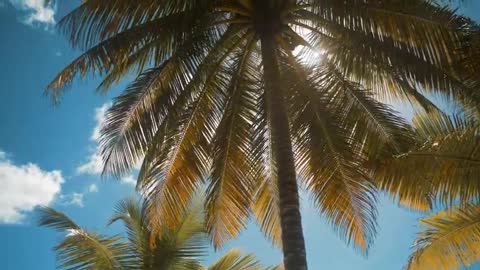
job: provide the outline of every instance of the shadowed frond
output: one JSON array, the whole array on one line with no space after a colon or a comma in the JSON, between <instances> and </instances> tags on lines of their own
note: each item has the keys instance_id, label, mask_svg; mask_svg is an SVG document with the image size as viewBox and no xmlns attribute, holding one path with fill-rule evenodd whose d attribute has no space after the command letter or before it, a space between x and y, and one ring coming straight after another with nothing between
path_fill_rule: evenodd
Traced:
<instances>
[{"instance_id":1,"label":"shadowed frond","mask_svg":"<svg viewBox=\"0 0 480 270\"><path fill-rule=\"evenodd\" d=\"M263 109L266 105L262 94L257 100L255 125L253 131L253 142L251 154L251 159L255 168L255 180L257 187L252 206L252 210L258 225L266 237L270 239L275 246L281 246L281 239L282 239L280 223L278 183L275 181L276 175L274 168L271 164L273 159L272 143L270 131L267 127L267 118Z\"/></svg>"},{"instance_id":2,"label":"shadowed frond","mask_svg":"<svg viewBox=\"0 0 480 270\"><path fill-rule=\"evenodd\" d=\"M224 94L229 86L228 82L232 75L225 65L225 61L230 59L231 53L240 46L245 46L242 38L249 33L244 33L239 36L229 36L230 45L225 48L219 46L220 51L210 56L217 58L215 62L208 61L202 69L196 73L196 77L189 84L185 90L187 94L192 96L186 107L177 107L169 113L165 123L165 135L160 135L158 141L153 142L152 148L161 147L161 151L154 152L150 161L148 151L141 170L139 180L141 190L153 191L148 195L153 203L152 211L163 214L159 215L168 223L174 224L177 212L184 208L191 197L207 174L211 163L210 156L210 144L214 139L214 131L219 124L219 119L222 114L222 107L226 98ZM155 209L157 205L162 207L159 209Z\"/></svg>"},{"instance_id":3,"label":"shadowed frond","mask_svg":"<svg viewBox=\"0 0 480 270\"><path fill-rule=\"evenodd\" d=\"M225 32L217 46L212 52L210 56L205 56L203 51L199 50L197 46L201 44L206 47L210 45L201 43L202 36L186 42L186 46L171 57L161 65L157 67L140 74L121 96L117 97L111 109L107 112L105 125L102 130L101 146L105 165L105 172L120 176L131 169L144 154L159 128L160 123L167 117L174 118L174 112L184 110L194 93L182 90L184 86L201 84L204 77L199 75L192 78L193 74L203 72L198 65L207 57L210 63L214 61L219 61L217 53L221 53L222 46L238 35L239 30ZM206 73L216 65L211 64L202 68Z\"/></svg>"},{"instance_id":4,"label":"shadowed frond","mask_svg":"<svg viewBox=\"0 0 480 270\"><path fill-rule=\"evenodd\" d=\"M47 227L55 229L61 232L66 232L72 230L81 230L80 226L78 225L68 217L64 214L53 209L48 207L44 207L39 209L38 225Z\"/></svg>"}]
</instances>

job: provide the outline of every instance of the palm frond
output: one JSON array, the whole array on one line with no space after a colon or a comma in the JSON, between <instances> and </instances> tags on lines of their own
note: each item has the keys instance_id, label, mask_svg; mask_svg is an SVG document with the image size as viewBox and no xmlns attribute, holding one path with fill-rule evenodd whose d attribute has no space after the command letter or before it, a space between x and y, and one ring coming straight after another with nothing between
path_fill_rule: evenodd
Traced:
<instances>
[{"instance_id":1,"label":"palm frond","mask_svg":"<svg viewBox=\"0 0 480 270\"><path fill-rule=\"evenodd\" d=\"M248 49L241 53L232 60L233 78L225 93L226 100L225 105L220 110L224 111L212 142L212 153L213 157L211 179L207 189L207 227L215 247L220 247L223 243L239 234L241 230L245 228L249 215L254 184L253 179L253 171L248 154L250 149L251 127L255 117L253 107L255 106L256 90L255 86L249 83L250 74L255 73L256 63L252 63L250 55L257 41L252 38L248 43Z\"/></svg>"},{"instance_id":2,"label":"palm frond","mask_svg":"<svg viewBox=\"0 0 480 270\"><path fill-rule=\"evenodd\" d=\"M403 142L398 137L392 134L402 134L405 126L397 124L402 122L387 114L383 115L382 109L371 105L372 101L363 96L361 91L349 82L341 78L331 69L325 69L316 76L310 77L307 72L299 67L295 60L290 58L289 62L295 70L286 73L287 82L292 81L296 82L290 86L293 92L291 104L294 117L292 121L292 129L294 133L297 164L297 170L304 180L306 187L313 195L315 204L347 243L352 243L361 250L367 250L371 243L375 234L375 220L376 214L374 185L368 180L367 171L360 165L365 156L362 152L375 153L376 148L366 143L370 140L382 136L393 145ZM368 118L376 128L370 127L367 131L377 130L381 133L369 134L362 134L365 123L359 124ZM294 74L295 80L288 79L288 74ZM356 134L363 135L358 138ZM339 102L334 99L343 100Z\"/></svg>"},{"instance_id":3,"label":"palm frond","mask_svg":"<svg viewBox=\"0 0 480 270\"><path fill-rule=\"evenodd\" d=\"M64 214L53 209L49 208L42 208L39 220L40 225L62 231L66 234L65 238L55 247L60 268L65 269L77 270L98 269L126 269L136 264L136 258L129 245L118 236L109 237L82 229Z\"/></svg>"},{"instance_id":4,"label":"palm frond","mask_svg":"<svg viewBox=\"0 0 480 270\"><path fill-rule=\"evenodd\" d=\"M415 250L409 260L407 270L427 269L450 270L468 268L480 260L480 252L478 248L478 244L480 240L480 207L477 205L470 205L461 208L457 207L437 213L420 221L422 231L417 235L417 239L414 245Z\"/></svg>"},{"instance_id":5,"label":"palm frond","mask_svg":"<svg viewBox=\"0 0 480 270\"><path fill-rule=\"evenodd\" d=\"M196 74L185 90L186 107L182 106L174 107L165 121L166 133L159 136L160 140L153 143L151 150L161 146L162 150L152 155L147 154L139 176L140 189L154 192L146 195L152 200L152 211L159 213L166 222L175 222L177 215L176 211L186 207L189 200L209 169L210 159L208 153L210 143L213 139L213 134L209 132L203 132L203 128L215 130L218 124L218 116L221 111L220 108L224 101L224 92L228 85L228 81L231 76L225 66L225 62L238 46L245 46L242 38L249 33L235 31L222 43L218 43L218 51L212 51L211 56L216 61L207 61ZM155 208L160 205L160 209Z\"/></svg>"},{"instance_id":6,"label":"palm frond","mask_svg":"<svg viewBox=\"0 0 480 270\"><path fill-rule=\"evenodd\" d=\"M253 200L252 211L257 223L264 234L274 245L280 247L282 243L282 237L280 223L279 197L276 171L272 165L273 155L271 134L268 128L267 118L263 109L266 107L263 91L261 91L261 96L257 99L256 112L256 118L254 122L253 133L254 135L250 157L255 169L255 181L257 184L257 189Z\"/></svg>"},{"instance_id":7,"label":"palm frond","mask_svg":"<svg viewBox=\"0 0 480 270\"><path fill-rule=\"evenodd\" d=\"M387 37L410 48L418 51L433 62L444 61L448 61L452 53L448 48L455 48L455 30L463 29L466 24L466 19L460 16L456 15L454 10L446 6L442 7L420 0L394 1L364 1L364 2L352 0L341 2L330 0L310 0L306 2L312 6L312 12L320 18L334 21L343 27L368 34L374 35L380 38Z\"/></svg>"},{"instance_id":8,"label":"palm frond","mask_svg":"<svg viewBox=\"0 0 480 270\"><path fill-rule=\"evenodd\" d=\"M405 205L422 210L428 209L437 201L449 205L458 201L463 202L469 202L477 198L480 194L480 188L477 177L480 173L480 147L479 126L474 122L457 117L450 117L440 114L431 115L421 114L414 119L418 141L418 145L406 153L390 160L386 160L385 165L378 173L379 187L399 198Z\"/></svg>"},{"instance_id":9,"label":"palm frond","mask_svg":"<svg viewBox=\"0 0 480 270\"><path fill-rule=\"evenodd\" d=\"M108 225L121 221L124 225L129 240L131 244L135 245L135 249L141 253L149 249L150 239L150 231L148 227L148 218L145 214L145 212L142 205L139 204L138 199L131 198L127 198L117 203L115 207L114 212L112 216L109 220L107 224Z\"/></svg>"},{"instance_id":10,"label":"palm frond","mask_svg":"<svg viewBox=\"0 0 480 270\"><path fill-rule=\"evenodd\" d=\"M107 112L106 123L102 130L101 144L105 165L105 171L120 176L130 170L144 154L156 133L160 124L165 118L167 114L171 114L172 108L176 106L180 111L189 99L181 96L191 96L190 91L180 91L194 79L191 75L196 73L199 65L206 56L204 50L199 50L198 45L210 46L211 39L215 39L212 34L208 35L202 34L185 42L185 46L159 66L140 74L137 78L126 90L123 94L116 99L111 109ZM227 41L238 33L238 31L228 31L222 40ZM218 44L225 44L220 40Z\"/></svg>"},{"instance_id":11,"label":"palm frond","mask_svg":"<svg viewBox=\"0 0 480 270\"><path fill-rule=\"evenodd\" d=\"M80 226L76 224L76 223L63 213L55 210L55 209L48 207L42 207L44 208L39 208L39 212L38 225L55 229L61 232L65 232L77 230L81 230Z\"/></svg>"},{"instance_id":12,"label":"palm frond","mask_svg":"<svg viewBox=\"0 0 480 270\"><path fill-rule=\"evenodd\" d=\"M418 49L409 49L387 37L378 37L372 34L364 34L360 31L347 29L327 19L307 21L303 17L315 17L307 11L303 11L293 23L308 30L310 34L307 40L312 46L322 52L323 57L329 59L338 66L340 71L348 78L376 92L379 98L390 100L399 98L408 100L423 107L428 110L436 110L435 105L422 95L425 90L443 93L447 96L458 95L469 86L462 83L458 76L452 73L448 63L441 65L425 60L423 54L417 55ZM423 90L419 90L420 86Z\"/></svg>"},{"instance_id":13,"label":"palm frond","mask_svg":"<svg viewBox=\"0 0 480 270\"><path fill-rule=\"evenodd\" d=\"M203 269L206 270L259 270L263 269L258 261L253 254L250 254L243 256L240 250L232 249L215 262L210 266Z\"/></svg>"}]
</instances>

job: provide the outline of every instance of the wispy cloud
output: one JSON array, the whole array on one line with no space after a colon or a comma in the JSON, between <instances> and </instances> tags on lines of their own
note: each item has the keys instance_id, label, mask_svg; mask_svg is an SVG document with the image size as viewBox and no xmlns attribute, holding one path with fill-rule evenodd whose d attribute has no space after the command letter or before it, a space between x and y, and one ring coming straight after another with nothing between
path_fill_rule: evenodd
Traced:
<instances>
[{"instance_id":1,"label":"wispy cloud","mask_svg":"<svg viewBox=\"0 0 480 270\"><path fill-rule=\"evenodd\" d=\"M96 124L92 133L90 139L95 145L95 150L91 153L86 162L77 167L77 173L84 174L94 175L98 175L102 173L103 169L103 162L99 147L100 133L103 125L105 121L105 114L108 109L111 105L111 103L106 103L100 107L95 110L95 122Z\"/></svg>"},{"instance_id":2,"label":"wispy cloud","mask_svg":"<svg viewBox=\"0 0 480 270\"><path fill-rule=\"evenodd\" d=\"M66 206L71 206L84 207L84 201L85 197L92 193L98 193L99 189L97 185L93 183L84 188L84 192L74 192L67 194L61 194L59 197L59 204Z\"/></svg>"},{"instance_id":3,"label":"wispy cloud","mask_svg":"<svg viewBox=\"0 0 480 270\"><path fill-rule=\"evenodd\" d=\"M105 114L112 104L107 102L100 107L95 109L95 126L92 132L90 139L94 147L86 162L77 167L76 171L80 174L95 175L100 175L103 170L103 161L102 156L100 152L99 142L101 134L102 127L105 122L106 118ZM134 172L120 179L122 184L135 185L136 183L136 179L134 176L141 166L141 161L134 168Z\"/></svg>"},{"instance_id":4,"label":"wispy cloud","mask_svg":"<svg viewBox=\"0 0 480 270\"><path fill-rule=\"evenodd\" d=\"M4 152L0 151L0 185L2 188L2 192L0 192L0 223L20 223L24 218L26 213L31 211L38 206L46 206L50 205L61 191L62 185L65 181L61 171L56 170L50 171L46 171L42 169L36 164L30 163L23 165L17 165L7 158L7 156Z\"/></svg>"},{"instance_id":5,"label":"wispy cloud","mask_svg":"<svg viewBox=\"0 0 480 270\"><path fill-rule=\"evenodd\" d=\"M124 177L121 179L121 183L122 183L135 186L137 182L136 178L132 175L127 175L129 176Z\"/></svg>"},{"instance_id":6,"label":"wispy cloud","mask_svg":"<svg viewBox=\"0 0 480 270\"><path fill-rule=\"evenodd\" d=\"M74 192L70 194L64 194L60 195L60 203L63 205L67 206L71 205L80 207L84 207L84 194L82 193Z\"/></svg>"},{"instance_id":7,"label":"wispy cloud","mask_svg":"<svg viewBox=\"0 0 480 270\"><path fill-rule=\"evenodd\" d=\"M100 151L95 151L88 157L88 161L85 163L77 167L77 173L82 174L94 175L98 175L102 173L103 169L103 163L102 158L99 152Z\"/></svg>"},{"instance_id":8,"label":"wispy cloud","mask_svg":"<svg viewBox=\"0 0 480 270\"><path fill-rule=\"evenodd\" d=\"M40 24L48 27L55 24L55 17L54 19L55 11L55 7L52 3L46 4L44 0L9 0L13 7L20 11L22 14L22 22L29 25L36 25Z\"/></svg>"}]
</instances>

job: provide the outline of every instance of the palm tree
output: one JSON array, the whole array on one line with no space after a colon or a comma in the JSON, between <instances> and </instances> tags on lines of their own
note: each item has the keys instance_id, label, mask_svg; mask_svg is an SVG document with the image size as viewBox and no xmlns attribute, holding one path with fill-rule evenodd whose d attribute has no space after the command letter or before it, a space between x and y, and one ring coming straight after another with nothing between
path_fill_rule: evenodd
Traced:
<instances>
[{"instance_id":1,"label":"palm tree","mask_svg":"<svg viewBox=\"0 0 480 270\"><path fill-rule=\"evenodd\" d=\"M67 34L72 46L86 51L59 74L47 88L56 101L64 89L78 73L83 77L90 72L105 75L97 90L103 93L129 73L139 75L115 101L108 113L101 141L106 173L119 177L130 171L139 160L144 159L137 187L149 199L149 210L153 217L170 225L177 223L179 215L199 188L207 184L207 227L216 248L236 235L244 228L252 211L265 234L283 247L285 269L307 269L304 240L302 230L298 186L302 185L313 195L314 203L345 240L362 250L369 248L375 233L375 190L369 161L405 151L412 143L410 126L381 100L403 99L419 105L429 111L437 109L423 94L435 91L458 97L465 86L452 70L460 38L457 33L469 27L469 22L448 9L424 0L361 0L213 0L111 1L87 0L61 20L60 29Z\"/></svg>"},{"instance_id":2,"label":"palm tree","mask_svg":"<svg viewBox=\"0 0 480 270\"><path fill-rule=\"evenodd\" d=\"M138 204L136 200L127 199L120 202L116 208L115 213L108 224L123 220L126 230L127 240L119 235L107 236L82 228L64 214L48 207L40 209L39 225L49 227L66 234L64 239L55 247L60 264L58 269L82 270L93 269L114 270L123 269L156 270L250 270L275 269L262 267L253 254L243 256L239 250L233 249L229 251L209 267L202 267L198 259L206 254L209 242L204 229L204 216L201 209L197 206L190 209L182 216L182 220L176 230L164 227L162 231L156 234L151 230L149 219L143 206Z\"/></svg>"},{"instance_id":3,"label":"palm tree","mask_svg":"<svg viewBox=\"0 0 480 270\"><path fill-rule=\"evenodd\" d=\"M415 250L410 259L407 270L435 269L442 270L460 270L464 266L468 267L480 260L479 244L480 238L480 207L478 199L480 198L480 118L451 117L438 115L418 115L414 120L418 141L417 146L393 160L389 160L379 175L380 186L392 194L396 194L402 204L422 210L428 210L445 206L448 208L421 220L421 230L414 245Z\"/></svg>"}]
</instances>

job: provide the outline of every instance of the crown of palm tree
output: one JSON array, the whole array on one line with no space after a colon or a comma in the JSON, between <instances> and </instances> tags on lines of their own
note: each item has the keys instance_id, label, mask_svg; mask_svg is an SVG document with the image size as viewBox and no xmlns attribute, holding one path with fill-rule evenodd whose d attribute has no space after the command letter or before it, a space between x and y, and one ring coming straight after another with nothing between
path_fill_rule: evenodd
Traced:
<instances>
[{"instance_id":1,"label":"crown of palm tree","mask_svg":"<svg viewBox=\"0 0 480 270\"><path fill-rule=\"evenodd\" d=\"M375 191L371 164L385 156L405 151L413 144L411 127L381 100L404 99L433 112L437 107L422 94L430 92L439 92L451 97L461 97L465 86L452 69L463 31L471 28L470 22L448 9L424 0L345 0L214 0L110 1L88 0L62 19L59 27L68 35L72 45L86 51L63 70L48 87L53 97L58 98L63 89L77 74L98 73L105 75L97 90L103 92L126 75L136 73L137 77L115 101L108 113L101 140L106 173L121 176L130 170L140 159L144 159L137 186L149 198L151 215L171 225L178 222L179 213L186 208L191 197L202 185L207 184L207 226L216 247L238 234L245 226L252 210L264 233L278 243L282 237L284 252L304 253L296 178L312 194L316 206L345 239L363 250L371 244L375 231ZM292 260L291 269L306 269L306 263Z\"/></svg>"},{"instance_id":2,"label":"crown of palm tree","mask_svg":"<svg viewBox=\"0 0 480 270\"><path fill-rule=\"evenodd\" d=\"M217 261L210 266L204 267L200 265L199 259L206 254L209 242L204 229L204 217L201 206L194 204L182 215L180 225L175 229L165 228L158 234L151 230L151 222L146 214L145 207L133 199L127 199L120 202L117 206L114 214L108 223L109 225L121 220L125 226L127 237L126 241L121 235L107 236L91 231L82 228L64 214L48 207L40 209L39 225L55 229L66 234L64 239L55 247L59 261L59 269L82 270L96 269L111 270L127 269L152 270L253 270L281 269L278 267L266 268L262 266L253 254L244 255L237 249L230 250Z\"/></svg>"}]
</instances>

